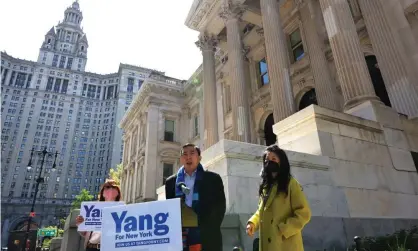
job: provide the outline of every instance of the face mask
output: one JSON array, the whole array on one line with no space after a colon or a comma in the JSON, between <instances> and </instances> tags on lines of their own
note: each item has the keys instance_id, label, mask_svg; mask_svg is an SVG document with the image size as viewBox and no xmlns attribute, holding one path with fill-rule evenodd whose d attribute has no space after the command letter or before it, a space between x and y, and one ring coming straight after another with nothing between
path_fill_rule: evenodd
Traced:
<instances>
[{"instance_id":1,"label":"face mask","mask_svg":"<svg viewBox=\"0 0 418 251\"><path fill-rule=\"evenodd\" d=\"M270 173L276 172L277 174L280 170L280 166L277 162L271 161L267 161L266 163L265 161L264 168L265 172Z\"/></svg>"}]
</instances>

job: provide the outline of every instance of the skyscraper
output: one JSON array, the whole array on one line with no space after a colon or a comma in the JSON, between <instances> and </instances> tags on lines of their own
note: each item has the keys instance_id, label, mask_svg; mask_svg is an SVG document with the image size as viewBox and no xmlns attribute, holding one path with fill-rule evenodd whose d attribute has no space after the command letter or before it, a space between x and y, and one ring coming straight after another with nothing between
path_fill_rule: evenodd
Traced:
<instances>
[{"instance_id":1,"label":"skyscraper","mask_svg":"<svg viewBox=\"0 0 418 251\"><path fill-rule=\"evenodd\" d=\"M151 77L170 80L176 80L165 76L163 72L131 65L120 64L118 72L103 75L85 72L89 44L86 35L80 25L84 17L77 1L64 11L64 20L47 32L41 46L37 62L15 58L4 52L1 53L2 128L1 141L1 162L2 222L3 240L7 231L22 229L29 212L31 199L34 195L35 181L39 171L41 158L36 157L31 170L27 169L31 149L39 150L58 151L56 171L52 170L53 157L45 160L44 171L45 182L41 184L37 201L35 223L42 225L55 224L54 220L64 217L67 213L72 200L84 187L97 197L100 185L108 175L109 169L122 162L122 131L117 125L144 81Z\"/></svg>"}]
</instances>

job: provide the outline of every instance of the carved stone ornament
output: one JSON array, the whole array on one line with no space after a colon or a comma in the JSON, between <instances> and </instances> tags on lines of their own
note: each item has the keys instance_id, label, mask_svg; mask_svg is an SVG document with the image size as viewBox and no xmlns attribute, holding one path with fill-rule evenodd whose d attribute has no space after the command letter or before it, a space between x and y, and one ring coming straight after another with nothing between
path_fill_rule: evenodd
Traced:
<instances>
[{"instance_id":1,"label":"carved stone ornament","mask_svg":"<svg viewBox=\"0 0 418 251\"><path fill-rule=\"evenodd\" d=\"M250 52L251 48L250 46L244 46L244 48L242 50L244 56L245 56Z\"/></svg>"},{"instance_id":2,"label":"carved stone ornament","mask_svg":"<svg viewBox=\"0 0 418 251\"><path fill-rule=\"evenodd\" d=\"M198 41L194 43L196 44L196 46L200 48L202 50L208 50L215 51L215 49L219 42L219 40L216 36L206 35L208 34L204 34L200 36Z\"/></svg>"},{"instance_id":3,"label":"carved stone ornament","mask_svg":"<svg viewBox=\"0 0 418 251\"><path fill-rule=\"evenodd\" d=\"M259 36L264 37L264 29L261 27L260 27L256 29L256 32Z\"/></svg>"},{"instance_id":4,"label":"carved stone ornament","mask_svg":"<svg viewBox=\"0 0 418 251\"><path fill-rule=\"evenodd\" d=\"M301 89L305 86L306 82L307 81L303 78L297 83L299 84L297 84L300 89Z\"/></svg>"},{"instance_id":5,"label":"carved stone ornament","mask_svg":"<svg viewBox=\"0 0 418 251\"><path fill-rule=\"evenodd\" d=\"M231 19L240 19L243 14L245 11L245 6L241 4L233 3L232 0L226 0L224 4L221 7L221 9L219 15L225 22Z\"/></svg>"},{"instance_id":6,"label":"carved stone ornament","mask_svg":"<svg viewBox=\"0 0 418 251\"><path fill-rule=\"evenodd\" d=\"M294 0L295 5L299 8L303 7L301 6L306 2L304 0Z\"/></svg>"},{"instance_id":7,"label":"carved stone ornament","mask_svg":"<svg viewBox=\"0 0 418 251\"><path fill-rule=\"evenodd\" d=\"M247 54L250 52L251 48L250 46L244 46L244 48L242 50L243 56L245 60L248 60Z\"/></svg>"}]
</instances>

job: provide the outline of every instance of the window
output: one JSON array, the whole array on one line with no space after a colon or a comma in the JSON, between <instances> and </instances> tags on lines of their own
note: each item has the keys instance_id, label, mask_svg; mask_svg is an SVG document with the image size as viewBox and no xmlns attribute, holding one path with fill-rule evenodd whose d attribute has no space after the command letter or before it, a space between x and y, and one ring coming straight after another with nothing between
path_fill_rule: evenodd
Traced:
<instances>
[{"instance_id":1,"label":"window","mask_svg":"<svg viewBox=\"0 0 418 251\"><path fill-rule=\"evenodd\" d=\"M59 64L59 68L64 68L65 62L66 61L66 57L65 56L61 56L60 63Z\"/></svg>"},{"instance_id":2,"label":"window","mask_svg":"<svg viewBox=\"0 0 418 251\"><path fill-rule=\"evenodd\" d=\"M73 60L73 58L68 58L67 65L66 69L67 67L67 69L71 69Z\"/></svg>"},{"instance_id":3,"label":"window","mask_svg":"<svg viewBox=\"0 0 418 251\"><path fill-rule=\"evenodd\" d=\"M194 118L194 134L193 136L195 137L199 135L199 118L197 114Z\"/></svg>"},{"instance_id":4,"label":"window","mask_svg":"<svg viewBox=\"0 0 418 251\"><path fill-rule=\"evenodd\" d=\"M224 109L225 114L229 113L232 109L231 101L231 97L230 86L228 84L224 84L224 100Z\"/></svg>"},{"instance_id":5,"label":"window","mask_svg":"<svg viewBox=\"0 0 418 251\"><path fill-rule=\"evenodd\" d=\"M52 65L54 67L56 67L58 63L58 59L59 55L54 55Z\"/></svg>"},{"instance_id":6,"label":"window","mask_svg":"<svg viewBox=\"0 0 418 251\"><path fill-rule=\"evenodd\" d=\"M290 43L293 57L293 62L298 61L303 58L304 54L304 50L302 41L301 36L300 30L298 29L289 35L290 39Z\"/></svg>"},{"instance_id":7,"label":"window","mask_svg":"<svg viewBox=\"0 0 418 251\"><path fill-rule=\"evenodd\" d=\"M48 80L46 88L46 91L50 91L52 90L54 78L53 77L49 77Z\"/></svg>"},{"instance_id":8,"label":"window","mask_svg":"<svg viewBox=\"0 0 418 251\"><path fill-rule=\"evenodd\" d=\"M167 178L173 174L173 166L175 165L171 164L165 163L163 165L163 184L165 184Z\"/></svg>"},{"instance_id":9,"label":"window","mask_svg":"<svg viewBox=\"0 0 418 251\"><path fill-rule=\"evenodd\" d=\"M138 91L140 89L144 81L145 80L141 80L141 78L138 82Z\"/></svg>"},{"instance_id":10,"label":"window","mask_svg":"<svg viewBox=\"0 0 418 251\"><path fill-rule=\"evenodd\" d=\"M127 91L128 93L132 93L133 91L134 79L132 78L128 78L128 82Z\"/></svg>"},{"instance_id":11,"label":"window","mask_svg":"<svg viewBox=\"0 0 418 251\"><path fill-rule=\"evenodd\" d=\"M268 71L266 59L264 58L258 63L259 65L259 70L261 81L261 85L263 86L269 83L269 80Z\"/></svg>"},{"instance_id":12,"label":"window","mask_svg":"<svg viewBox=\"0 0 418 251\"><path fill-rule=\"evenodd\" d=\"M174 121L172 120L165 120L165 127L164 140L167 141L173 142L174 140Z\"/></svg>"}]
</instances>

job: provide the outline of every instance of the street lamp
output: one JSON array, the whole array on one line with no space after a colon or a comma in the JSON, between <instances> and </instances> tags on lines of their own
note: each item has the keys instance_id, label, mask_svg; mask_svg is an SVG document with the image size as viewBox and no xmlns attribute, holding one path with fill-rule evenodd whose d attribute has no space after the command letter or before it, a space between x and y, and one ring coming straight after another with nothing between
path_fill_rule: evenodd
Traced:
<instances>
[{"instance_id":1,"label":"street lamp","mask_svg":"<svg viewBox=\"0 0 418 251\"><path fill-rule=\"evenodd\" d=\"M39 172L37 180L36 178L36 183L34 195L33 199L30 213L28 218L28 222L27 229L25 235L25 240L22 244L22 250L26 250L25 249L29 240L30 224L31 226L32 217L34 217L34 211L36 199L40 183L44 181L44 177L41 177L46 156L50 157L55 156L54 161L52 168L52 170L55 170L56 166L56 160L59 153L56 151L55 153L47 151L46 147L41 151L36 151L32 148L31 152L31 156L27 167L27 171L32 169L32 159L34 154L36 154L42 156L41 166Z\"/></svg>"}]
</instances>

